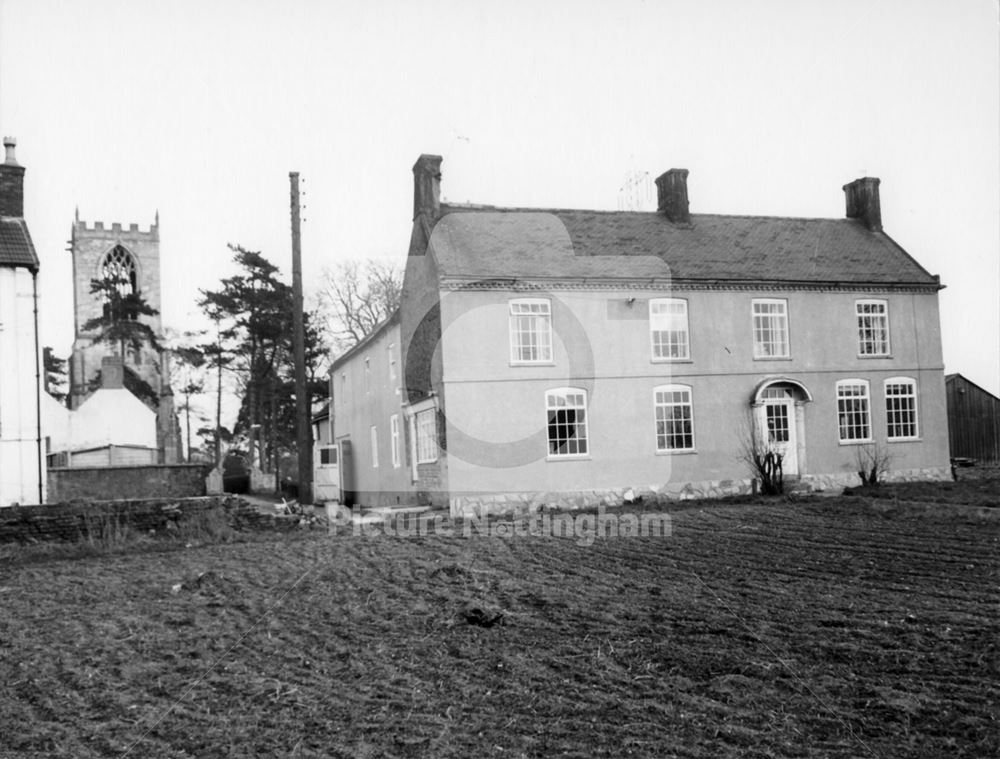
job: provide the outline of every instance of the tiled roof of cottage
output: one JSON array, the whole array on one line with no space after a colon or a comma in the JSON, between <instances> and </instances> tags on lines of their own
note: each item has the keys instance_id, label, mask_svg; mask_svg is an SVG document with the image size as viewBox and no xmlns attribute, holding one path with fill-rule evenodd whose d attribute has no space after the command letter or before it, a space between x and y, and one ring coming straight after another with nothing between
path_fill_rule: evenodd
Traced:
<instances>
[{"instance_id":1,"label":"tiled roof of cottage","mask_svg":"<svg viewBox=\"0 0 1000 759\"><path fill-rule=\"evenodd\" d=\"M665 279L692 281L859 284L939 286L937 281L884 232L872 232L856 220L703 215L692 215L690 225L675 225L660 213L519 209L442 206L443 216L435 225L430 244L443 277L463 279Z\"/></svg>"},{"instance_id":2,"label":"tiled roof of cottage","mask_svg":"<svg viewBox=\"0 0 1000 759\"><path fill-rule=\"evenodd\" d=\"M39 263L26 223L23 218L3 217L0 220L0 266L17 267L25 267L34 271L38 269Z\"/></svg>"}]
</instances>

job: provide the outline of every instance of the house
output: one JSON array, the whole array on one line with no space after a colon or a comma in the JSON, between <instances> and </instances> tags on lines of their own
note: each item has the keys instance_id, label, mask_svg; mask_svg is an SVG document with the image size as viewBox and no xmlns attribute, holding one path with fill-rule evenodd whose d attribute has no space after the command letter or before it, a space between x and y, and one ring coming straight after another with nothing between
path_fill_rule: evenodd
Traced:
<instances>
[{"instance_id":1,"label":"house","mask_svg":"<svg viewBox=\"0 0 1000 759\"><path fill-rule=\"evenodd\" d=\"M422 155L414 167L414 219L399 313L334 364L334 435L340 447L341 489L346 502L372 506L416 501L447 507L455 516L541 503L572 507L619 501L625 489L681 497L747 492L754 477L740 453L751 442L782 456L784 478L812 490L859 483L857 472L872 455L888 463L890 479L935 479L949 476L944 383L938 308L939 278L928 273L882 230L878 178L863 177L845 186L846 217L838 220L690 214L686 169L671 169L657 179L658 211L646 213L450 205L440 202L441 157Z\"/></svg>"},{"instance_id":2,"label":"house","mask_svg":"<svg viewBox=\"0 0 1000 759\"><path fill-rule=\"evenodd\" d=\"M104 356L99 376L101 386L95 390L74 411L62 407L63 414L57 415L51 405L43 406L43 425L49 444L48 465L54 467L148 466L159 463L159 451L157 445L157 413L124 386L124 367L121 358L116 356Z\"/></svg>"},{"instance_id":3,"label":"house","mask_svg":"<svg viewBox=\"0 0 1000 759\"><path fill-rule=\"evenodd\" d=\"M968 459L978 462L1000 462L1000 399L960 374L955 373L945 376L950 450L951 456L956 459Z\"/></svg>"},{"instance_id":4,"label":"house","mask_svg":"<svg viewBox=\"0 0 1000 759\"><path fill-rule=\"evenodd\" d=\"M315 470L315 482L336 476L339 482L339 502L346 504L361 504L369 506L407 506L416 499L418 474L416 467L418 452L407 447L416 443L415 425L416 421L412 408L404 402L402 360L400 337L400 311L397 310L361 341L333 362L330 369L332 438L338 452L331 452L328 445L316 444L319 449L327 448L327 471L322 466ZM408 435L404 428L408 423L411 429ZM316 500L321 500L317 489Z\"/></svg>"},{"instance_id":5,"label":"house","mask_svg":"<svg viewBox=\"0 0 1000 759\"><path fill-rule=\"evenodd\" d=\"M17 163L15 155L16 140L4 137L5 161L0 166L0 507L16 504L44 503L46 494L46 475L40 415L42 396L40 349L38 334L38 300L37 281L39 262L24 216L23 200L25 168Z\"/></svg>"}]
</instances>

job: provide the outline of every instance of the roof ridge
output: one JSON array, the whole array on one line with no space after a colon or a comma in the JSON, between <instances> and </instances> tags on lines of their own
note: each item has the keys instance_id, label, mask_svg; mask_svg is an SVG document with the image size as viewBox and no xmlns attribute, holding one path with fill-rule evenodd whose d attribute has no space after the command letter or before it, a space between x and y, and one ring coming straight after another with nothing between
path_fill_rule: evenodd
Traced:
<instances>
[{"instance_id":1,"label":"roof ridge","mask_svg":"<svg viewBox=\"0 0 1000 759\"><path fill-rule=\"evenodd\" d=\"M547 213L551 214L570 213L597 214L615 216L631 216L650 217L663 215L656 211L630 211L607 209L570 208L548 207L515 207L465 203L442 203L442 210L446 212L451 211L466 212L485 211L503 213ZM843 217L801 216L762 214L691 213L691 218L753 219L765 219L787 221L821 221L857 223L856 220Z\"/></svg>"}]
</instances>

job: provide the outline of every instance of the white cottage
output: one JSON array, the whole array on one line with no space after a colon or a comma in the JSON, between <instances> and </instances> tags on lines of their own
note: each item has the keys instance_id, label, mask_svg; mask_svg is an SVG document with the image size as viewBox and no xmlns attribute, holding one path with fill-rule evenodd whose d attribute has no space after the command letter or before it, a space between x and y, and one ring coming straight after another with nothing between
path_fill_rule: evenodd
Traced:
<instances>
[{"instance_id":1,"label":"white cottage","mask_svg":"<svg viewBox=\"0 0 1000 759\"><path fill-rule=\"evenodd\" d=\"M0 507L21 504L45 503L46 477L42 432L40 424L41 386L41 369L37 319L37 279L39 262L24 218L23 205L23 180L25 169L15 161L15 139L4 137L5 161L0 166Z\"/></svg>"}]
</instances>

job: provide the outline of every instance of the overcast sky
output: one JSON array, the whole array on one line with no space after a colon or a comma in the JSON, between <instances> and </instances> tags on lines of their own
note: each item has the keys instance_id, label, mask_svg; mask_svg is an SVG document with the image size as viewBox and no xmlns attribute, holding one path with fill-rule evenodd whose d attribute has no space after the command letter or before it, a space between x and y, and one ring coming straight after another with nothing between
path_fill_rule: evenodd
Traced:
<instances>
[{"instance_id":1,"label":"overcast sky","mask_svg":"<svg viewBox=\"0 0 1000 759\"><path fill-rule=\"evenodd\" d=\"M17 159L26 167L26 215L42 264L42 341L67 356L73 339L70 255L65 251L76 206L83 220L149 225L160 212L164 325L190 329L198 287L213 287L231 271L229 241L261 251L288 272L290 263L288 171L300 171L304 181L303 257L307 289L325 266L347 258L405 258L412 213L412 165L421 152L443 154L443 195L449 200L517 206L617 209L630 175L688 167L691 212L828 217L844 216L843 184L863 174L880 177L884 230L947 286L941 296L946 372L958 372L1000 394L1000 78L997 0L802 1L798 0L483 2L170 1L100 0L0 0L0 132L18 137Z\"/></svg>"}]
</instances>

